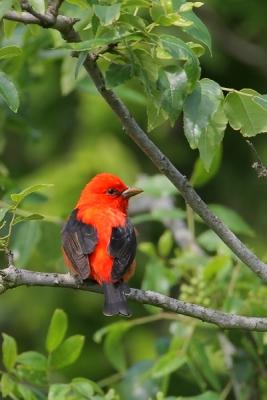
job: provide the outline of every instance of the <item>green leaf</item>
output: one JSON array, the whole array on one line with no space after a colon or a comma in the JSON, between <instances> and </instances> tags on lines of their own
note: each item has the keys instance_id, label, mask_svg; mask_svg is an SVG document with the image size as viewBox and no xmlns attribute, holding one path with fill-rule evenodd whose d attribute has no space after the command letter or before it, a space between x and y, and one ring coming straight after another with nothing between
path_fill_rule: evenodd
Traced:
<instances>
[{"instance_id":1,"label":"green leaf","mask_svg":"<svg viewBox=\"0 0 267 400\"><path fill-rule=\"evenodd\" d=\"M222 158L222 148L221 145L215 154L210 167L208 172L207 171L201 158L198 158L195 163L191 179L190 178L190 183L195 187L200 187L204 185L210 181L217 173L220 167Z\"/></svg>"},{"instance_id":2,"label":"green leaf","mask_svg":"<svg viewBox=\"0 0 267 400\"><path fill-rule=\"evenodd\" d=\"M114 4L109 6L101 5L95 5L95 14L99 19L101 25L106 26L110 25L119 19L120 15L120 4Z\"/></svg>"},{"instance_id":3,"label":"green leaf","mask_svg":"<svg viewBox=\"0 0 267 400\"><path fill-rule=\"evenodd\" d=\"M196 83L200 76L199 62L193 51L191 49L186 43L177 37L172 36L164 34L160 36L160 41L163 49L169 54L176 60L183 62L185 62L183 67L187 75L188 81L188 91L192 91Z\"/></svg>"},{"instance_id":4,"label":"green leaf","mask_svg":"<svg viewBox=\"0 0 267 400\"><path fill-rule=\"evenodd\" d=\"M191 359L195 362L202 373L206 379L210 384L216 391L220 391L221 389L221 385L216 374L215 373L213 367L211 366L209 358L202 343L196 341L192 341L190 347L190 353Z\"/></svg>"},{"instance_id":5,"label":"green leaf","mask_svg":"<svg viewBox=\"0 0 267 400\"><path fill-rule=\"evenodd\" d=\"M158 249L160 256L165 257L167 257L169 254L173 246L173 236L171 231L170 230L166 230L160 237L158 243Z\"/></svg>"},{"instance_id":6,"label":"green leaf","mask_svg":"<svg viewBox=\"0 0 267 400\"><path fill-rule=\"evenodd\" d=\"M18 223L27 221L36 220L40 220L44 219L44 216L40 214L35 213L27 216L24 216L18 215L15 217L14 224L15 226Z\"/></svg>"},{"instance_id":7,"label":"green leaf","mask_svg":"<svg viewBox=\"0 0 267 400\"><path fill-rule=\"evenodd\" d=\"M187 33L197 40L204 44L208 49L211 55L212 53L212 46L211 37L209 32L206 26L197 16L193 11L188 11L182 14L187 20L188 20L192 22L192 24L186 27L181 28Z\"/></svg>"},{"instance_id":8,"label":"green leaf","mask_svg":"<svg viewBox=\"0 0 267 400\"><path fill-rule=\"evenodd\" d=\"M68 319L66 313L62 310L60 309L56 309L52 317L48 330L46 341L46 348L49 353L53 352L62 342L65 336L67 330L68 324Z\"/></svg>"},{"instance_id":9,"label":"green leaf","mask_svg":"<svg viewBox=\"0 0 267 400\"><path fill-rule=\"evenodd\" d=\"M45 371L47 368L47 358L42 354L38 352L34 351L28 351L22 353L18 355L17 360L18 363L22 364L31 368L35 370L41 371Z\"/></svg>"},{"instance_id":10,"label":"green leaf","mask_svg":"<svg viewBox=\"0 0 267 400\"><path fill-rule=\"evenodd\" d=\"M11 9L13 2L13 0L1 0L0 5L0 20L1 20L4 14Z\"/></svg>"},{"instance_id":11,"label":"green leaf","mask_svg":"<svg viewBox=\"0 0 267 400\"><path fill-rule=\"evenodd\" d=\"M72 388L76 391L78 395L84 396L84 398L90 398L90 396L93 396L94 392L95 392L94 387L92 384L92 382L84 378L76 378L72 380L71 384Z\"/></svg>"},{"instance_id":12,"label":"green leaf","mask_svg":"<svg viewBox=\"0 0 267 400\"><path fill-rule=\"evenodd\" d=\"M0 71L0 96L6 103L11 110L16 113L18 109L19 105L19 99L17 90L14 84L3 71Z\"/></svg>"},{"instance_id":13,"label":"green leaf","mask_svg":"<svg viewBox=\"0 0 267 400\"><path fill-rule=\"evenodd\" d=\"M262 95L258 96L252 97L253 101L254 101L258 104L259 104L265 109L267 109L267 95Z\"/></svg>"},{"instance_id":14,"label":"green leaf","mask_svg":"<svg viewBox=\"0 0 267 400\"><path fill-rule=\"evenodd\" d=\"M170 68L160 71L159 76L158 83L158 87L161 93L159 107L164 109L164 110L168 115L173 125L181 112L186 94L188 82L187 81L187 75L182 68L174 67L176 68Z\"/></svg>"},{"instance_id":15,"label":"green leaf","mask_svg":"<svg viewBox=\"0 0 267 400\"><path fill-rule=\"evenodd\" d=\"M218 109L215 113L211 119L207 128L205 134L201 135L199 140L198 147L201 159L202 159L206 171L210 171L212 169L212 165L217 153L220 149L226 127L228 121L225 115L223 108L222 103L221 103Z\"/></svg>"},{"instance_id":16,"label":"green leaf","mask_svg":"<svg viewBox=\"0 0 267 400\"><path fill-rule=\"evenodd\" d=\"M258 134L263 132L267 132L267 109L261 106L264 104L264 100L259 100L261 97L259 93L251 89L243 89L238 92L229 93L226 97L224 106L225 112L231 126L235 130L240 130L241 134L246 137L252 137Z\"/></svg>"},{"instance_id":17,"label":"green leaf","mask_svg":"<svg viewBox=\"0 0 267 400\"><path fill-rule=\"evenodd\" d=\"M131 78L132 76L132 65L130 64L122 64L110 63L108 69L106 72L106 80L107 86L108 88L112 88L117 86L125 82Z\"/></svg>"},{"instance_id":18,"label":"green leaf","mask_svg":"<svg viewBox=\"0 0 267 400\"><path fill-rule=\"evenodd\" d=\"M184 130L188 141L192 149L199 148L201 158L207 171L210 167L213 159L220 146L223 136L227 121L222 110L223 93L219 85L213 81L208 79L204 79L197 83L195 90L187 97L184 106Z\"/></svg>"},{"instance_id":19,"label":"green leaf","mask_svg":"<svg viewBox=\"0 0 267 400\"><path fill-rule=\"evenodd\" d=\"M22 54L22 51L20 47L13 45L9 46L7 46L0 48L0 60L3 59L10 58L14 57L19 56Z\"/></svg>"},{"instance_id":20,"label":"green leaf","mask_svg":"<svg viewBox=\"0 0 267 400\"><path fill-rule=\"evenodd\" d=\"M48 400L66 400L66 396L71 393L71 386L68 384L54 384L50 386L48 396Z\"/></svg>"},{"instance_id":21,"label":"green leaf","mask_svg":"<svg viewBox=\"0 0 267 400\"><path fill-rule=\"evenodd\" d=\"M204 268L203 275L205 280L209 281L214 278L215 278L218 273L223 269L231 266L232 264L231 257L228 255L218 255L216 256L211 258L205 266Z\"/></svg>"},{"instance_id":22,"label":"green leaf","mask_svg":"<svg viewBox=\"0 0 267 400\"><path fill-rule=\"evenodd\" d=\"M157 104L160 103L153 98L149 97L150 98L147 98L146 106L147 114L147 126L148 132L150 132L157 127L161 125L168 119L168 114Z\"/></svg>"},{"instance_id":23,"label":"green leaf","mask_svg":"<svg viewBox=\"0 0 267 400\"><path fill-rule=\"evenodd\" d=\"M54 185L50 184L38 184L29 187L18 193L12 194L10 195L12 201L17 205L26 197L31 194L40 190L44 188L52 187Z\"/></svg>"},{"instance_id":24,"label":"green leaf","mask_svg":"<svg viewBox=\"0 0 267 400\"><path fill-rule=\"evenodd\" d=\"M4 396L2 397L6 397L12 394L14 390L15 384L15 383L12 379L9 374L5 373L3 373L1 379L1 394Z\"/></svg>"},{"instance_id":25,"label":"green leaf","mask_svg":"<svg viewBox=\"0 0 267 400\"><path fill-rule=\"evenodd\" d=\"M80 335L73 335L65 340L55 351L50 354L49 360L49 364L51 368L56 369L60 369L72 364L77 360L80 355L82 349L84 344L84 336Z\"/></svg>"},{"instance_id":26,"label":"green leaf","mask_svg":"<svg viewBox=\"0 0 267 400\"><path fill-rule=\"evenodd\" d=\"M179 270L171 269L166 267L163 261L159 258L155 258L151 257L147 264L146 263L145 274L142 283L142 290L150 290L158 292L164 294L168 295L171 286L177 283L178 278L180 273Z\"/></svg>"},{"instance_id":27,"label":"green leaf","mask_svg":"<svg viewBox=\"0 0 267 400\"><path fill-rule=\"evenodd\" d=\"M21 267L26 266L32 254L41 238L41 229L39 221L29 221L29 222L18 225L15 231L15 233L12 237L12 248L18 256L16 260Z\"/></svg>"},{"instance_id":28,"label":"green leaf","mask_svg":"<svg viewBox=\"0 0 267 400\"><path fill-rule=\"evenodd\" d=\"M81 52L78 57L77 63L76 65L75 72L74 76L76 80L78 76L81 68L83 65L87 57L87 52Z\"/></svg>"},{"instance_id":29,"label":"green leaf","mask_svg":"<svg viewBox=\"0 0 267 400\"><path fill-rule=\"evenodd\" d=\"M17 356L17 346L16 342L14 338L4 333L2 335L3 339L2 348L3 357L3 361L4 365L8 371L12 370L15 364Z\"/></svg>"},{"instance_id":30,"label":"green leaf","mask_svg":"<svg viewBox=\"0 0 267 400\"><path fill-rule=\"evenodd\" d=\"M18 23L15 21L11 21L4 19L3 22L4 34L6 38L10 38L14 32Z\"/></svg>"},{"instance_id":31,"label":"green leaf","mask_svg":"<svg viewBox=\"0 0 267 400\"><path fill-rule=\"evenodd\" d=\"M114 367L116 369L120 372L125 372L126 368L127 368L126 363L126 358L124 349L121 342L124 335L126 331L130 328L130 324L122 322L115 325L113 327L106 336L104 344L104 350L106 355L108 359Z\"/></svg>"},{"instance_id":32,"label":"green leaf","mask_svg":"<svg viewBox=\"0 0 267 400\"><path fill-rule=\"evenodd\" d=\"M218 236L211 230L207 230L199 235L197 239L199 244L206 250L211 252L215 252L216 251L221 254L230 254L230 250Z\"/></svg>"},{"instance_id":33,"label":"green leaf","mask_svg":"<svg viewBox=\"0 0 267 400\"><path fill-rule=\"evenodd\" d=\"M28 0L29 3L34 9L35 10L40 13L43 14L45 13L45 0Z\"/></svg>"},{"instance_id":34,"label":"green leaf","mask_svg":"<svg viewBox=\"0 0 267 400\"><path fill-rule=\"evenodd\" d=\"M30 388L23 384L17 384L17 388L20 395L23 400L37 400L37 398L34 393Z\"/></svg>"},{"instance_id":35,"label":"green leaf","mask_svg":"<svg viewBox=\"0 0 267 400\"><path fill-rule=\"evenodd\" d=\"M234 233L239 234L243 234L249 236L253 236L254 234L253 230L251 228L238 213L225 206L214 204L209 204L209 208L213 211L213 213L221 219Z\"/></svg>"},{"instance_id":36,"label":"green leaf","mask_svg":"<svg viewBox=\"0 0 267 400\"><path fill-rule=\"evenodd\" d=\"M176 351L170 351L158 359L151 370L152 371L148 374L151 374L153 378L161 378L172 373L180 368L185 364L187 360L185 356L181 355Z\"/></svg>"}]
</instances>

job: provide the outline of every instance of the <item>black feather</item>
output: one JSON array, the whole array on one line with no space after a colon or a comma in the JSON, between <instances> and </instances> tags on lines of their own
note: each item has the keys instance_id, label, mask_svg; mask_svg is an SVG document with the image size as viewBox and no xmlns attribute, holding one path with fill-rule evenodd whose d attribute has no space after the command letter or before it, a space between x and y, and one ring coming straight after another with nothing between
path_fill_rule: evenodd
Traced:
<instances>
[{"instance_id":1,"label":"black feather","mask_svg":"<svg viewBox=\"0 0 267 400\"><path fill-rule=\"evenodd\" d=\"M70 216L62 231L62 239L63 247L64 251L71 263L76 272L80 275L82 279L87 279L90 274L90 268L88 256L90 254L94 251L96 245L98 240L97 237L97 231L93 226L89 225L77 220L77 210L74 210Z\"/></svg>"},{"instance_id":2,"label":"black feather","mask_svg":"<svg viewBox=\"0 0 267 400\"><path fill-rule=\"evenodd\" d=\"M125 295L126 285L120 282L115 284L105 282L107 283L103 283L104 295L104 301L103 314L107 316L120 315L131 317L131 313L128 308L127 301Z\"/></svg>"},{"instance_id":3,"label":"black feather","mask_svg":"<svg viewBox=\"0 0 267 400\"><path fill-rule=\"evenodd\" d=\"M109 250L109 253L114 259L112 270L112 280L116 281L120 280L133 262L135 257L137 244L135 231L133 225L128 218L124 227L115 227L112 229L112 233L110 242L108 250Z\"/></svg>"}]
</instances>

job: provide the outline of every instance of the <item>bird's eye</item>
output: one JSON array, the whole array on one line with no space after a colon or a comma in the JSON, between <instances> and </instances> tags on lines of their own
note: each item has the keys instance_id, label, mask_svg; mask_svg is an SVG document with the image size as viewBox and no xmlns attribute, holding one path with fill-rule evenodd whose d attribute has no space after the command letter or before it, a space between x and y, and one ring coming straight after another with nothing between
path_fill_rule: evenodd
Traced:
<instances>
[{"instance_id":1,"label":"bird's eye","mask_svg":"<svg viewBox=\"0 0 267 400\"><path fill-rule=\"evenodd\" d=\"M117 190L113 188L109 188L107 191L108 194L110 195L114 195L118 194L118 191Z\"/></svg>"}]
</instances>

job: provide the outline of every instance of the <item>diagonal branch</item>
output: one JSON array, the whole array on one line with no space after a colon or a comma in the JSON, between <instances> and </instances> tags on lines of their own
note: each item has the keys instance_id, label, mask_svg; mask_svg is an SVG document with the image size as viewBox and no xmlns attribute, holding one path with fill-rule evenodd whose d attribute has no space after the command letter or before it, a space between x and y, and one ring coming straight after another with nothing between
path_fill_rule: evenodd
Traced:
<instances>
[{"instance_id":1,"label":"diagonal branch","mask_svg":"<svg viewBox=\"0 0 267 400\"><path fill-rule=\"evenodd\" d=\"M239 240L229 228L216 216L212 213L206 204L200 197L190 184L186 178L150 139L131 114L123 102L117 96L113 91L106 88L104 78L97 64L96 58L92 55L88 54L84 62L84 66L100 94L109 105L120 120L125 131L128 135L150 159L154 164L174 185L180 192L188 204L242 261L256 274L264 281L267 282L267 265L256 256L243 242ZM79 34L73 28L74 20L63 16L58 16L53 28L60 31L64 39L68 42L80 42ZM4 15L4 18L16 20L25 23L35 23L41 25L40 21L29 13L17 13L14 11L10 11Z\"/></svg>"},{"instance_id":2,"label":"diagonal branch","mask_svg":"<svg viewBox=\"0 0 267 400\"><path fill-rule=\"evenodd\" d=\"M243 329L257 331L267 331L267 318L247 317L226 313L194 304L181 301L155 292L131 288L127 296L128 298L139 303L152 305L175 313L196 318L206 322L214 324L222 328L229 329ZM36 286L53 287L70 288L78 290L82 290L91 292L102 293L101 287L93 282L81 282L73 276L69 274L64 274L36 272L23 269L19 269L12 267L0 270L0 292L1 294L8 290L21 286Z\"/></svg>"},{"instance_id":3,"label":"diagonal branch","mask_svg":"<svg viewBox=\"0 0 267 400\"><path fill-rule=\"evenodd\" d=\"M267 265L262 261L238 239L235 235L218 217L213 214L206 204L200 197L190 184L186 178L159 149L138 124L125 105L117 96L114 92L106 88L103 76L95 61L88 55L84 63L85 68L95 84L96 87L101 95L110 106L120 120L125 131L129 136L150 159L158 169L161 172L170 180L179 191L189 205L224 242L245 264L249 266L252 271L259 276L262 280L267 281Z\"/></svg>"}]
</instances>

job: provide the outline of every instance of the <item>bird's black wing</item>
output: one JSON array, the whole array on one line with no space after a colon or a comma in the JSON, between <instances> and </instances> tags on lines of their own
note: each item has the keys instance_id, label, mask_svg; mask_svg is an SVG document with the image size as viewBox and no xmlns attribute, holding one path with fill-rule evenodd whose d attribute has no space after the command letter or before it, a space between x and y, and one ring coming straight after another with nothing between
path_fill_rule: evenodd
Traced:
<instances>
[{"instance_id":1,"label":"bird's black wing","mask_svg":"<svg viewBox=\"0 0 267 400\"><path fill-rule=\"evenodd\" d=\"M115 281L120 280L133 262L135 257L137 244L135 231L133 225L128 218L124 227L113 227L112 232L109 248L109 253L114 259L112 271L112 279Z\"/></svg>"},{"instance_id":2,"label":"bird's black wing","mask_svg":"<svg viewBox=\"0 0 267 400\"><path fill-rule=\"evenodd\" d=\"M90 274L90 267L88 255L92 253L94 250L98 240L97 237L97 232L95 228L91 225L86 224L80 221L78 221L76 215L78 211L74 210L63 228L62 233L62 237L63 249L67 257L71 263L75 271L79 274L82 279L87 279Z\"/></svg>"}]
</instances>

